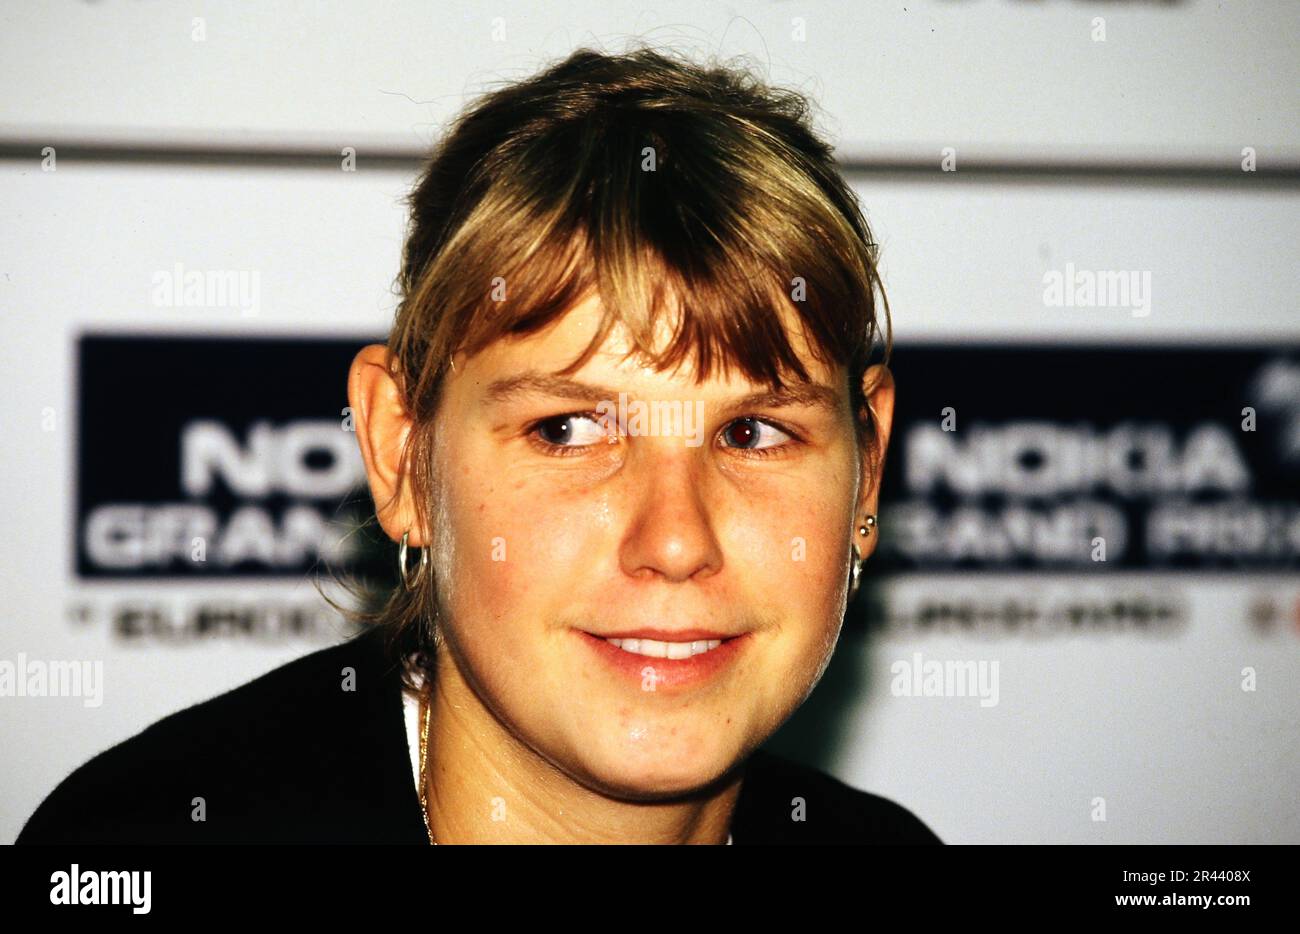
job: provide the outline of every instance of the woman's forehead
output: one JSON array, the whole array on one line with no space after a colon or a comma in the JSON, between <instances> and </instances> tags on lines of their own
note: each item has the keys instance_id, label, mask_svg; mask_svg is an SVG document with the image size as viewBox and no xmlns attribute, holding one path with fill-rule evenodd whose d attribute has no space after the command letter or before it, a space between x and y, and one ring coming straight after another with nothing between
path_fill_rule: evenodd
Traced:
<instances>
[{"instance_id":1,"label":"woman's forehead","mask_svg":"<svg viewBox=\"0 0 1300 934\"><path fill-rule=\"evenodd\" d=\"M754 389L739 362L721 356L708 373L701 374L696 353L688 353L669 364L662 361L682 325L680 310L657 318L652 342L649 348L640 348L624 322L614 319L603 338L599 337L605 309L595 293L578 302L545 327L532 333L504 335L477 354L472 365L482 376L486 371L572 378L578 380L621 380ZM815 355L800 318L792 311L781 309L773 313L779 315L788 343L808 373L809 383L839 385L844 367ZM592 351L580 366L569 369L590 347ZM803 382L794 373L786 381Z\"/></svg>"}]
</instances>

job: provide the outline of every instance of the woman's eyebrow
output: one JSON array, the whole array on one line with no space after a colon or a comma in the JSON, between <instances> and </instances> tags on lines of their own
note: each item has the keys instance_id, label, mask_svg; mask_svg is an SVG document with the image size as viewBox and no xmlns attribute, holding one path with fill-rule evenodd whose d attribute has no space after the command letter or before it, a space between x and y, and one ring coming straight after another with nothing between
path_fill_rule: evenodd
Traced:
<instances>
[{"instance_id":1,"label":"woman's eyebrow","mask_svg":"<svg viewBox=\"0 0 1300 934\"><path fill-rule=\"evenodd\" d=\"M504 403L522 395L539 395L583 401L588 400L618 399L618 391L564 377L528 370L513 376L498 379L490 383L484 394L484 401L493 405Z\"/></svg>"},{"instance_id":2,"label":"woman's eyebrow","mask_svg":"<svg viewBox=\"0 0 1300 934\"><path fill-rule=\"evenodd\" d=\"M483 398L488 405L498 405L523 395L538 395L582 401L601 400L616 401L620 390L594 385L566 377L529 370L515 375L495 380L488 385ZM765 390L721 402L725 409L742 409L752 407L778 408L799 406L824 409L836 413L841 407L841 395L829 386L812 382L789 383L780 390Z\"/></svg>"},{"instance_id":3,"label":"woman's eyebrow","mask_svg":"<svg viewBox=\"0 0 1300 934\"><path fill-rule=\"evenodd\" d=\"M819 383L807 382L787 384L780 390L772 390L756 392L726 403L728 407L739 409L754 407L771 408L798 407L819 408L831 413L837 413L841 407L841 395L830 387Z\"/></svg>"}]
</instances>

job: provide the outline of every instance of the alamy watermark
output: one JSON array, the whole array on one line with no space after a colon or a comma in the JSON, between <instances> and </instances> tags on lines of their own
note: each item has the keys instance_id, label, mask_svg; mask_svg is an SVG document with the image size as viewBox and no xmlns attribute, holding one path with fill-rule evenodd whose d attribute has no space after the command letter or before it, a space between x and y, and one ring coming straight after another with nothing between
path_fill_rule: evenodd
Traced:
<instances>
[{"instance_id":1,"label":"alamy watermark","mask_svg":"<svg viewBox=\"0 0 1300 934\"><path fill-rule=\"evenodd\" d=\"M704 401L684 402L680 400L628 401L627 393L620 391L618 402L604 400L597 404L596 411L609 443L615 442L618 436L681 436L686 438L686 447L696 447L703 444L704 418Z\"/></svg>"},{"instance_id":2,"label":"alamy watermark","mask_svg":"<svg viewBox=\"0 0 1300 934\"><path fill-rule=\"evenodd\" d=\"M153 289L150 297L155 307L235 308L240 310L243 317L255 317L260 309L260 272L253 270L186 270L182 263L174 263L172 270L158 270L152 275Z\"/></svg>"},{"instance_id":3,"label":"alamy watermark","mask_svg":"<svg viewBox=\"0 0 1300 934\"><path fill-rule=\"evenodd\" d=\"M1134 317L1147 317L1151 310L1151 290L1152 274L1150 270L1077 270L1072 262L1067 262L1064 270L1049 270L1043 274L1043 300L1045 305L1052 307L1084 307L1129 308Z\"/></svg>"},{"instance_id":4,"label":"alamy watermark","mask_svg":"<svg viewBox=\"0 0 1300 934\"><path fill-rule=\"evenodd\" d=\"M51 876L50 903L56 905L130 905L134 914L148 914L151 909L151 870L105 871L82 870L79 864L72 863L69 871L55 871Z\"/></svg>"},{"instance_id":5,"label":"alamy watermark","mask_svg":"<svg viewBox=\"0 0 1300 934\"><path fill-rule=\"evenodd\" d=\"M19 652L15 661L0 658L0 697L82 697L84 707L100 707L103 699L103 661L29 659L26 654Z\"/></svg>"},{"instance_id":6,"label":"alamy watermark","mask_svg":"<svg viewBox=\"0 0 1300 934\"><path fill-rule=\"evenodd\" d=\"M924 659L921 652L914 652L911 659L898 659L891 664L890 670L894 677L890 685L891 695L898 697L979 697L980 707L993 707L999 703L999 662L983 660L950 660Z\"/></svg>"}]
</instances>

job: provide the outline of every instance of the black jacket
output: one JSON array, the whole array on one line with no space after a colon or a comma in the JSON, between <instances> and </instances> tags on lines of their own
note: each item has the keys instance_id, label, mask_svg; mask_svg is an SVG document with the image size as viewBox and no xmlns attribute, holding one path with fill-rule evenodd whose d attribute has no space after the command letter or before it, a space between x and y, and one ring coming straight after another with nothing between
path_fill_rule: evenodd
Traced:
<instances>
[{"instance_id":1,"label":"black jacket","mask_svg":"<svg viewBox=\"0 0 1300 934\"><path fill-rule=\"evenodd\" d=\"M407 742L398 667L388 662L379 630L370 630L341 644L302 657L222 695L169 716L90 760L58 785L26 823L16 843L427 843ZM824 774L761 750L749 758L731 828L734 844L867 843L941 843L917 817L893 801L852 788ZM792 797L806 800L804 821L791 820ZM355 690L341 690L345 667L355 668ZM192 820L197 797L203 799L207 820Z\"/></svg>"}]
</instances>

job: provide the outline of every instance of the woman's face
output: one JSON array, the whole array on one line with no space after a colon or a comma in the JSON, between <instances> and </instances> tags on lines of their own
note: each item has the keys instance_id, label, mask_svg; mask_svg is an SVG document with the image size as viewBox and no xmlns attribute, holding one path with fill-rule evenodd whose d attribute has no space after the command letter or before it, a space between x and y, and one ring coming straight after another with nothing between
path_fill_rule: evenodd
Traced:
<instances>
[{"instance_id":1,"label":"woman's face","mask_svg":"<svg viewBox=\"0 0 1300 934\"><path fill-rule=\"evenodd\" d=\"M799 400L742 401L765 388L733 379L695 385L688 370L659 374L619 357L626 347L615 334L567 384L552 374L576 358L595 332L600 314L594 300L576 306L546 332L492 346L450 372L437 424L438 522L432 555L441 590L444 651L439 676L460 680L516 739L581 783L604 793L642 799L693 790L721 776L772 734L802 703L823 673L839 636L859 505L871 508L875 494L864 489L844 372L821 368L801 344L795 344L817 386ZM618 422L619 392L631 402L680 404L681 422ZM887 436L892 400L870 399ZM577 413L606 412L608 421Z\"/></svg>"}]
</instances>

